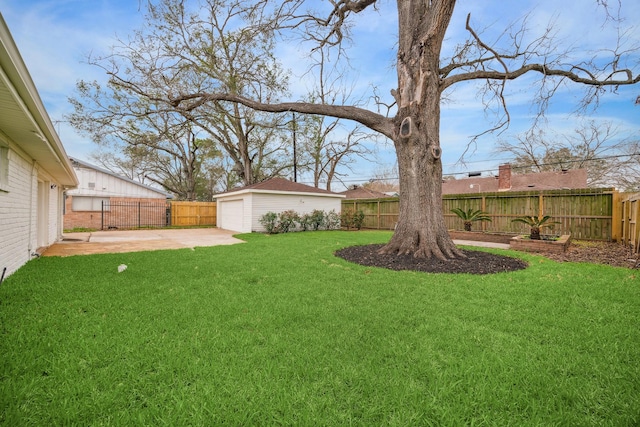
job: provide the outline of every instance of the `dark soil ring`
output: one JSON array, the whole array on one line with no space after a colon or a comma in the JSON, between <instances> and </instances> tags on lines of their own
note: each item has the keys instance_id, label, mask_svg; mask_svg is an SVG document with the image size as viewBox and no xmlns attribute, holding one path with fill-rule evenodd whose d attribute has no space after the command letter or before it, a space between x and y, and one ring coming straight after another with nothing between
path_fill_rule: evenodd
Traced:
<instances>
[{"instance_id":1,"label":"dark soil ring","mask_svg":"<svg viewBox=\"0 0 640 427\"><path fill-rule=\"evenodd\" d=\"M347 247L337 251L335 255L348 261L362 265L385 268L393 270L406 270L435 273L454 273L489 274L521 270L527 268L528 264L520 259L478 251L461 250L468 257L443 261L433 257L428 259L415 258L411 255L378 254L379 249L385 245L379 244L373 245Z\"/></svg>"}]
</instances>

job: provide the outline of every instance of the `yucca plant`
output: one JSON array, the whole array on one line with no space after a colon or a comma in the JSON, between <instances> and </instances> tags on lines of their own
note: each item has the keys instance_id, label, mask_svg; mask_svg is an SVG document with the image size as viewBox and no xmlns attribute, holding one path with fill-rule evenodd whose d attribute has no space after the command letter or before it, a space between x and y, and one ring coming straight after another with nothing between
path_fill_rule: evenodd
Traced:
<instances>
[{"instance_id":1,"label":"yucca plant","mask_svg":"<svg viewBox=\"0 0 640 427\"><path fill-rule=\"evenodd\" d=\"M466 212L459 208L455 208L450 210L464 221L464 231L471 231L472 223L478 221L487 221L491 222L491 218L490 218L488 213L481 210L477 210L469 209Z\"/></svg>"},{"instance_id":2,"label":"yucca plant","mask_svg":"<svg viewBox=\"0 0 640 427\"><path fill-rule=\"evenodd\" d=\"M530 227L530 239L535 240L540 240L540 232L542 228L554 228L554 224L559 224L559 222L549 222L551 217L548 214L543 216L525 216L513 219L512 222L518 222L526 224Z\"/></svg>"}]
</instances>

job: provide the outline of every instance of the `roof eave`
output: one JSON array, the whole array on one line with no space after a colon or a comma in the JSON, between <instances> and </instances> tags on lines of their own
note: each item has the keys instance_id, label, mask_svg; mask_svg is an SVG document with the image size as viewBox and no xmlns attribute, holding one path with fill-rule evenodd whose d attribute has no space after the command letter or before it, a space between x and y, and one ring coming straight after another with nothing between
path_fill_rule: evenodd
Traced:
<instances>
[{"instance_id":1,"label":"roof eave","mask_svg":"<svg viewBox=\"0 0 640 427\"><path fill-rule=\"evenodd\" d=\"M3 17L0 14L0 84L4 86L12 99L12 103L20 113L19 116L20 126L3 129L5 134L44 169L53 179L66 188L75 188L79 183L65 150L47 112Z\"/></svg>"},{"instance_id":2,"label":"roof eave","mask_svg":"<svg viewBox=\"0 0 640 427\"><path fill-rule=\"evenodd\" d=\"M228 197L233 196L238 196L244 194L252 193L269 194L289 195L308 196L315 196L337 198L345 198L345 195L334 193L305 192L297 191L275 190L253 189L240 189L242 190L227 192L229 193L223 193L213 196L216 198Z\"/></svg>"}]
</instances>

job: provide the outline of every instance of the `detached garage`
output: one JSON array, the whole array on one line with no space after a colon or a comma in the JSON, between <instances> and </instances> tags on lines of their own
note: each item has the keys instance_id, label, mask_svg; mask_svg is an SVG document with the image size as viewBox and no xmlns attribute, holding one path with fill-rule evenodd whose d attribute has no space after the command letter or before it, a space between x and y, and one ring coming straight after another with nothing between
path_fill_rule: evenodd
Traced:
<instances>
[{"instance_id":1,"label":"detached garage","mask_svg":"<svg viewBox=\"0 0 640 427\"><path fill-rule=\"evenodd\" d=\"M314 210L322 210L326 212L333 210L339 214L341 207L341 201L345 196L340 194L294 182L281 178L272 178L272 179L228 192L216 196L217 202L218 227L223 229L240 232L261 232L266 231L259 220L267 212L279 213L288 210L293 210L299 214L310 213Z\"/></svg>"}]
</instances>

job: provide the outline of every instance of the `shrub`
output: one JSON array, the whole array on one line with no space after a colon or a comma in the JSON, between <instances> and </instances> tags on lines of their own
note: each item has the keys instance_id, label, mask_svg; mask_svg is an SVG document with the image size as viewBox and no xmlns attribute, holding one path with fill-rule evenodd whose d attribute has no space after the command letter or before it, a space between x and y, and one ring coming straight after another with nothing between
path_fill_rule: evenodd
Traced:
<instances>
[{"instance_id":1,"label":"shrub","mask_svg":"<svg viewBox=\"0 0 640 427\"><path fill-rule=\"evenodd\" d=\"M307 231L312 228L311 221L311 215L307 213L301 216L300 217L299 224L302 230L303 231Z\"/></svg>"},{"instance_id":2,"label":"shrub","mask_svg":"<svg viewBox=\"0 0 640 427\"><path fill-rule=\"evenodd\" d=\"M327 213L321 210L315 210L302 216L293 210L288 210L280 213L268 212L260 217L259 221L264 227L268 234L287 233L285 232L295 231L298 225L302 231L323 229L332 230L339 229L341 224L340 215L333 210ZM364 217L363 212L359 222L359 227L353 224L358 224L357 220L351 219L350 223L355 228L361 228Z\"/></svg>"},{"instance_id":3,"label":"shrub","mask_svg":"<svg viewBox=\"0 0 640 427\"><path fill-rule=\"evenodd\" d=\"M287 210L280 213L278 217L278 227L279 231L284 233L295 230L296 226L296 223L300 222L300 216L295 211L291 210Z\"/></svg>"},{"instance_id":4,"label":"shrub","mask_svg":"<svg viewBox=\"0 0 640 427\"><path fill-rule=\"evenodd\" d=\"M477 210L469 209L466 212L459 208L455 208L450 210L458 216L458 217L464 221L464 231L471 231L472 223L476 221L492 221L488 213L481 210Z\"/></svg>"},{"instance_id":5,"label":"shrub","mask_svg":"<svg viewBox=\"0 0 640 427\"><path fill-rule=\"evenodd\" d=\"M259 222L265 227L267 234L274 234L278 233L278 225L277 221L279 215L274 212L268 212L260 217Z\"/></svg>"},{"instance_id":6,"label":"shrub","mask_svg":"<svg viewBox=\"0 0 640 427\"><path fill-rule=\"evenodd\" d=\"M364 212L360 210L356 211L352 209L348 209L343 211L341 215L341 221L342 225L348 229L353 228L359 230L361 229L365 218Z\"/></svg>"},{"instance_id":7,"label":"shrub","mask_svg":"<svg viewBox=\"0 0 640 427\"><path fill-rule=\"evenodd\" d=\"M517 218L512 220L512 222L518 222L523 223L530 226L530 239L535 240L541 240L540 234L542 228L549 228L553 229L555 224L559 224L559 222L548 222L551 218L548 214L543 216L525 216Z\"/></svg>"},{"instance_id":8,"label":"shrub","mask_svg":"<svg viewBox=\"0 0 640 427\"><path fill-rule=\"evenodd\" d=\"M309 214L310 226L311 226L313 230L318 230L322 228L325 224L326 220L326 216L324 211L315 209Z\"/></svg>"},{"instance_id":9,"label":"shrub","mask_svg":"<svg viewBox=\"0 0 640 427\"><path fill-rule=\"evenodd\" d=\"M329 211L331 212L326 213L325 218L325 228L328 230L333 230L340 229L341 225L341 218L339 214L333 210Z\"/></svg>"}]
</instances>

